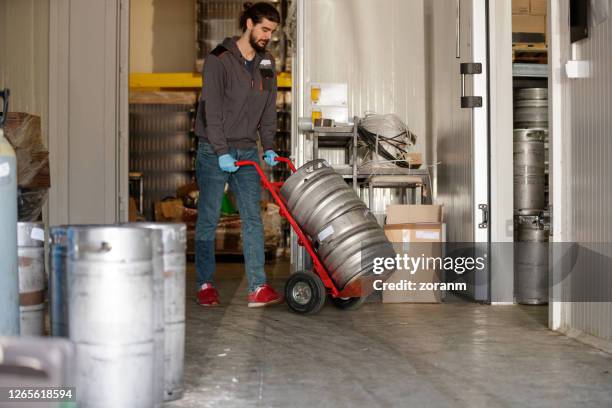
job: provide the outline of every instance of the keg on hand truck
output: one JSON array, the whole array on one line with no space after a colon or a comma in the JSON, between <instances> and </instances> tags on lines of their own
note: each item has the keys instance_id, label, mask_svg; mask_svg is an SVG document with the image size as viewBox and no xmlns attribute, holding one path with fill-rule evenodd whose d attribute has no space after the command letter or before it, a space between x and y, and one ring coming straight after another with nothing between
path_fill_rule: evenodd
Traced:
<instances>
[{"instance_id":1,"label":"keg on hand truck","mask_svg":"<svg viewBox=\"0 0 612 408\"><path fill-rule=\"evenodd\" d=\"M263 184L279 206L281 215L286 218L313 261L313 271L302 271L291 274L285 285L285 298L290 308L297 313L311 314L321 310L329 293L334 305L342 309L357 308L373 290L372 283L376 280L386 280L393 271L389 270L379 275L374 274L374 262L376 258L395 258L395 251L373 216L355 193L325 160L313 160L296 170L291 160L277 156L276 161L287 163L293 173L285 182L271 183L257 163L248 161L237 161L236 166L253 166L259 174Z\"/></svg>"}]
</instances>

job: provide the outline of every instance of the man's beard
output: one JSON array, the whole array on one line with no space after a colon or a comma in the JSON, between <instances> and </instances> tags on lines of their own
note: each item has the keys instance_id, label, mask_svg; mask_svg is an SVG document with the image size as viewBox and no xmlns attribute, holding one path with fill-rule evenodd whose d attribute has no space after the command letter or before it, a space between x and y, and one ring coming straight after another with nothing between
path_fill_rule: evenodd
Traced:
<instances>
[{"instance_id":1,"label":"man's beard","mask_svg":"<svg viewBox=\"0 0 612 408\"><path fill-rule=\"evenodd\" d=\"M267 42L264 43L266 44L262 46L257 43L256 39L252 33L251 32L250 39L250 43L253 48L258 52L263 52L266 50Z\"/></svg>"}]
</instances>

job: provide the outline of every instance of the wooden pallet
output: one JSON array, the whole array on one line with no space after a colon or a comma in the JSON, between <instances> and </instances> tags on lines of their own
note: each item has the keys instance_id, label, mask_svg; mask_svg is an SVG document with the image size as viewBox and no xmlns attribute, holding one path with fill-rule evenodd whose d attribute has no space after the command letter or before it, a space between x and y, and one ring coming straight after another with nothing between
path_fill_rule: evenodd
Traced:
<instances>
[{"instance_id":1,"label":"wooden pallet","mask_svg":"<svg viewBox=\"0 0 612 408\"><path fill-rule=\"evenodd\" d=\"M513 43L513 63L533 63L546 64L548 61L548 49L546 43Z\"/></svg>"}]
</instances>

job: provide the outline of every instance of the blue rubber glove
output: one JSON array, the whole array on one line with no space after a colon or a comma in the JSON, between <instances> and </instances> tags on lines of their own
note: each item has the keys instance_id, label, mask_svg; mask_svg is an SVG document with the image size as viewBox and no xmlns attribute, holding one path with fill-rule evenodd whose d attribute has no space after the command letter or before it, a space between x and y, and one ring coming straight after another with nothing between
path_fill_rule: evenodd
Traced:
<instances>
[{"instance_id":1,"label":"blue rubber glove","mask_svg":"<svg viewBox=\"0 0 612 408\"><path fill-rule=\"evenodd\" d=\"M221 170L225 172L232 173L236 172L239 168L235 165L236 161L232 155L228 154L224 154L220 156L219 155L218 160L219 166Z\"/></svg>"},{"instance_id":2,"label":"blue rubber glove","mask_svg":"<svg viewBox=\"0 0 612 408\"><path fill-rule=\"evenodd\" d=\"M277 165L279 163L274 160L278 157L278 156L275 151L271 150L267 150L264 154L264 159L268 165L269 165L273 167Z\"/></svg>"}]
</instances>

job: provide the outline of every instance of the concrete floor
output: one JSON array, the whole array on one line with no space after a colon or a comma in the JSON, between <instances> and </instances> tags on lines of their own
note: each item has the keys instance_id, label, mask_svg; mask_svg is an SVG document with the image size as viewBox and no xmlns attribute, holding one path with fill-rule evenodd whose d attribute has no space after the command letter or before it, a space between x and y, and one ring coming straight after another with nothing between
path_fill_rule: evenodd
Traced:
<instances>
[{"instance_id":1,"label":"concrete floor","mask_svg":"<svg viewBox=\"0 0 612 408\"><path fill-rule=\"evenodd\" d=\"M285 305L262 309L247 309L246 290L241 263L220 264L217 276L223 306L213 309L205 309L195 304L193 297L188 298L185 374L186 393L183 399L166 405L170 407L375 407L612 407L612 356L546 329L547 311L545 307L491 306L466 303L431 305L402 304L396 305L368 304L354 312L341 311L328 304L319 315L306 317L291 313ZM288 266L285 261L266 266L273 285L281 291ZM193 289L194 276L192 267L188 276L188 288Z\"/></svg>"}]
</instances>

